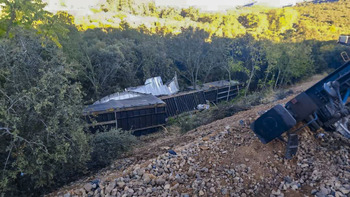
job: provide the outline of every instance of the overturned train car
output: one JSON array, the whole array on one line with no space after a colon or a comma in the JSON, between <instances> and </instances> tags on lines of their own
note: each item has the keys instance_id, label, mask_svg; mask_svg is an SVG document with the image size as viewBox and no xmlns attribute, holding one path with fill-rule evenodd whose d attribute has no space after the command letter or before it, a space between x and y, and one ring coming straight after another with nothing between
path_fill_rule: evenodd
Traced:
<instances>
[{"instance_id":1,"label":"overturned train car","mask_svg":"<svg viewBox=\"0 0 350 197\"><path fill-rule=\"evenodd\" d=\"M151 131L165 124L166 116L166 104L160 99L150 94L146 94L134 93L133 97L121 100L114 100L112 99L106 102L98 103L89 106L84 109L84 115L89 125L91 131L95 132L98 130L108 130L112 128L120 128L124 130L132 130L136 135L143 131L147 130Z\"/></svg>"},{"instance_id":2,"label":"overturned train car","mask_svg":"<svg viewBox=\"0 0 350 197\"><path fill-rule=\"evenodd\" d=\"M287 131L288 136L286 157L289 158L293 156L297 151L298 139L296 132L305 126L309 126L310 130L317 130L322 127L326 131L336 131L340 133L345 137L350 138L350 132L348 128L348 120L350 112L349 108L346 104L350 93L350 63L348 60L346 63L305 91L298 95L283 106L282 105L278 105L269 110L259 117L256 121L252 123L251 128L264 145L277 138L282 140L281 135ZM293 131L289 131L299 122L305 122L304 126L298 128Z\"/></svg>"},{"instance_id":3,"label":"overturned train car","mask_svg":"<svg viewBox=\"0 0 350 197\"><path fill-rule=\"evenodd\" d=\"M108 130L112 128L120 128L124 130L132 131L136 135L146 134L152 132L165 125L167 118L178 115L182 113L195 110L199 104L212 103L217 103L223 101L231 100L237 96L242 84L237 83L233 84L227 82L219 81L205 84L206 86L201 89L188 92L181 92L181 93L157 97L156 95L128 91L120 93L116 93L103 98L92 105L87 106L84 110L83 114L87 121L92 132L96 132L98 130Z\"/></svg>"}]
</instances>

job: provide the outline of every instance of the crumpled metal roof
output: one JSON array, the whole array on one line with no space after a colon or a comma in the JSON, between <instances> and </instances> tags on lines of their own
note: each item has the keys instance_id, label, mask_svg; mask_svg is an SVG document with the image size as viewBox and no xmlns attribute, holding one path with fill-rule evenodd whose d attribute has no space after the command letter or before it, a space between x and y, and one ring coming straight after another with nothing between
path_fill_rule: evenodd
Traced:
<instances>
[{"instance_id":1,"label":"crumpled metal roof","mask_svg":"<svg viewBox=\"0 0 350 197\"><path fill-rule=\"evenodd\" d=\"M171 95L176 93L179 92L179 87L177 79L177 78L176 74L173 79L168 83L165 85L164 85L160 76L147 79L145 83L145 85L134 87L127 88L126 91L133 92L135 92L147 94L151 94L155 96L167 95Z\"/></svg>"},{"instance_id":2,"label":"crumpled metal roof","mask_svg":"<svg viewBox=\"0 0 350 197\"><path fill-rule=\"evenodd\" d=\"M114 100L112 99L106 102L98 103L91 105L87 106L82 113L86 114L90 114L96 112L112 111L116 111L120 109L135 107L146 106L160 104L166 104L162 100L152 95L148 94L141 94L138 96L121 100Z\"/></svg>"},{"instance_id":3,"label":"crumpled metal roof","mask_svg":"<svg viewBox=\"0 0 350 197\"><path fill-rule=\"evenodd\" d=\"M174 78L170 82L165 85L163 83L161 77L156 77L150 78L146 80L145 85L136 87L127 88L125 92L119 92L106 96L90 105L85 108L83 112L87 114L95 112L114 111L120 109L133 107L144 106L159 104L166 104L162 100L156 97L162 95L171 95L176 93L179 91L179 87L176 74L175 74Z\"/></svg>"}]
</instances>

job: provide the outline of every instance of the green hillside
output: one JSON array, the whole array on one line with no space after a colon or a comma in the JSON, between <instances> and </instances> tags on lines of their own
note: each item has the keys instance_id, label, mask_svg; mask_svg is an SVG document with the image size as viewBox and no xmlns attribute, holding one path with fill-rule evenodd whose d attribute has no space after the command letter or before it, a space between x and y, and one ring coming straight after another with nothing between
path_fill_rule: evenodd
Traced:
<instances>
[{"instance_id":1,"label":"green hillside","mask_svg":"<svg viewBox=\"0 0 350 197\"><path fill-rule=\"evenodd\" d=\"M117 28L121 28L125 23L133 28L141 30L150 34L179 34L183 28L193 27L206 31L210 37L214 36L232 38L250 33L256 38L261 39L267 39L277 41L285 40L300 41L305 39L330 40L335 40L340 33L350 33L348 17L350 2L348 1L331 2L318 4L308 3L299 4L295 7L277 8L266 8L259 6L230 10L224 13L201 12L197 9L193 8L181 9L162 7L156 7L153 2L144 3L138 2L136 3L132 0L111 0L100 8L94 10L94 14L84 17L78 17L74 20L81 30L85 30L89 28L106 28L110 27Z\"/></svg>"},{"instance_id":2,"label":"green hillside","mask_svg":"<svg viewBox=\"0 0 350 197\"><path fill-rule=\"evenodd\" d=\"M161 76L164 81L171 79L176 71L179 77L180 87L184 89L190 85L195 86L215 80L237 80L246 85L239 95L246 98L252 92L264 90L274 90L288 86L319 73L330 71L340 66L343 62L339 54L343 51L350 51L346 47L335 44L339 34L350 34L350 22L347 18L350 14L350 1L316 4L303 4L293 7L275 9L260 7L243 8L222 13L201 12L195 8L181 9L156 7L152 2L146 4L129 0L110 0L107 4L93 9L93 14L85 17L73 16L64 12L50 13L44 9L46 5L39 0L0 0L1 11L0 20L0 170L0 196L38 196L77 179L82 175L105 166L92 166L90 156L94 149L96 134L91 134L81 116L84 105L90 104L104 96L123 90L127 87L141 85L148 77ZM126 144L121 144L115 154L128 150L131 145L123 139ZM106 166L113 161L105 160ZM115 144L120 145L117 138Z\"/></svg>"}]
</instances>

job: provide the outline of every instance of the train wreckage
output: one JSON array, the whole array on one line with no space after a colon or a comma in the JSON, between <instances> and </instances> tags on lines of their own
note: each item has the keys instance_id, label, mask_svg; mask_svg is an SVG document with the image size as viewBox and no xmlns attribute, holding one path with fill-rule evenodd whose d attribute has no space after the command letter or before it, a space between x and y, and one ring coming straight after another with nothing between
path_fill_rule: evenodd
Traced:
<instances>
[{"instance_id":1,"label":"train wreckage","mask_svg":"<svg viewBox=\"0 0 350 197\"><path fill-rule=\"evenodd\" d=\"M297 132L307 126L313 131L323 128L326 131L335 131L341 133L345 138L350 138L350 132L348 126L348 120L350 113L350 108L346 105L350 92L350 62L346 53L342 52L342 56L345 63L333 72L320 81L285 104L285 106L277 105L260 116L256 121L251 124L251 128L263 144L266 144L275 139L279 139L287 143L286 158L290 159L296 154L298 146L298 139ZM340 36L338 43L350 46L350 36ZM304 125L291 131L299 122L304 122ZM284 140L282 136L286 131L288 140Z\"/></svg>"},{"instance_id":2,"label":"train wreckage","mask_svg":"<svg viewBox=\"0 0 350 197\"><path fill-rule=\"evenodd\" d=\"M221 101L226 101L231 100L237 96L242 85L236 81L224 81L226 80L212 82L201 85L199 89L193 89L189 91L181 92L178 83L176 74L170 82L163 84L161 77L155 77L147 79L144 85L140 86L127 88L124 92L120 92L113 94L107 96L86 107L83 112L86 119L92 132L99 130L107 130L113 128L119 128L131 131L136 135L142 134L148 131L153 131L165 124L167 118L186 112L195 110L199 108L207 108L209 103L217 103Z\"/></svg>"}]
</instances>

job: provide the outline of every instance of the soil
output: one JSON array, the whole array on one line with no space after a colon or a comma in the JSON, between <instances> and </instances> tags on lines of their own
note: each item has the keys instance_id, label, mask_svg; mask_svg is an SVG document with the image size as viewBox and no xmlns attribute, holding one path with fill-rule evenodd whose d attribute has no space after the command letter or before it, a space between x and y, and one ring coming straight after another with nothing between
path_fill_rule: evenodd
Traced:
<instances>
[{"instance_id":1,"label":"soil","mask_svg":"<svg viewBox=\"0 0 350 197\"><path fill-rule=\"evenodd\" d=\"M310 195L313 189L319 190L324 187L328 189L327 184L317 179L316 174L320 172L322 177L329 177L325 181L338 176L339 168L343 169L342 173L349 172L349 166L342 166L335 162L328 163L333 160L337 160L339 156L333 158L332 154L349 145L349 141L338 136L331 136L331 140L315 139L314 134L306 128L302 130L300 136L301 144L297 156L291 160L284 160L285 143L275 140L265 145L261 143L248 126L265 111L277 104L284 104L288 101L320 80L323 76L317 76L307 81L289 88L293 90L293 94L284 99L256 106L249 110L239 112L232 116L199 127L184 134L180 132L170 132L165 129L157 133L146 136L140 137L140 144L121 159L116 160L112 165L90 176L70 184L49 195L54 196L81 188L87 183L97 179L107 183L125 175L127 171L131 172L136 166L146 167L154 162L154 159L166 154L170 148L178 153L186 151L191 152L191 156L201 170L201 179L207 180L207 185L212 184L218 192L210 194L208 185L202 189L205 196L228 196L221 190L237 184L235 191L230 192L231 196L236 192L250 196L272 196L274 191L283 191L281 195L277 192L276 196L301 196ZM196 178L189 175L176 189L176 193L187 193L191 195L202 195L190 186ZM290 178L292 183L299 184L297 190L289 185L283 189L286 177ZM243 179L236 182L235 178L228 178L227 169L235 169L237 179ZM180 171L187 172L191 166L185 164ZM172 187L177 183L169 181Z\"/></svg>"}]
</instances>

